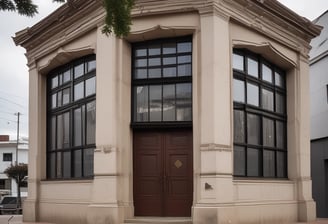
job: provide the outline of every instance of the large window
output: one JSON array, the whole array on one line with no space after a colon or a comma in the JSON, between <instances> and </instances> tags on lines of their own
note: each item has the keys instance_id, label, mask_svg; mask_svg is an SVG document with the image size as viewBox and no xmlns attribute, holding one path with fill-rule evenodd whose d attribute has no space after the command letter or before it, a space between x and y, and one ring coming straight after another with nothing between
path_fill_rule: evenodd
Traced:
<instances>
[{"instance_id":1,"label":"large window","mask_svg":"<svg viewBox=\"0 0 328 224\"><path fill-rule=\"evenodd\" d=\"M258 55L245 51L235 50L233 54L233 80L234 104L234 176L239 177L254 177L283 178L287 177L287 137L286 90L285 74L282 70Z\"/></svg>"},{"instance_id":2,"label":"large window","mask_svg":"<svg viewBox=\"0 0 328 224\"><path fill-rule=\"evenodd\" d=\"M134 44L133 49L133 80L132 84L133 92L133 101L132 124L136 126L144 124L151 125L156 123L162 126L176 123L190 125L192 120L192 86L191 82L192 72L192 45L191 38L168 39L144 42Z\"/></svg>"},{"instance_id":3,"label":"large window","mask_svg":"<svg viewBox=\"0 0 328 224\"><path fill-rule=\"evenodd\" d=\"M48 85L47 92L48 100L47 147L47 171L48 179L60 179L87 178L93 176L93 157L95 145L96 105L96 65L95 56L91 55L72 62L51 72L48 77Z\"/></svg>"}]
</instances>

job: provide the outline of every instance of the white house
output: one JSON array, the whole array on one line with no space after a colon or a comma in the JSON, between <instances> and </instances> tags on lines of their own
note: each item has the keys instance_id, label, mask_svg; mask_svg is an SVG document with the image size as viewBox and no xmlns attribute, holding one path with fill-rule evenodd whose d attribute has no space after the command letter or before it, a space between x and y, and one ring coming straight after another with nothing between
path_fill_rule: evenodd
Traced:
<instances>
[{"instance_id":1,"label":"white house","mask_svg":"<svg viewBox=\"0 0 328 224\"><path fill-rule=\"evenodd\" d=\"M16 147L17 143L16 140L9 140L9 135L0 135L0 194L3 195L17 195L17 185L14 179L9 179L5 173L4 172L6 168L15 163L16 159ZM26 163L27 165L28 159L28 142L26 141L20 141L18 149L18 163ZM21 191L21 195L26 197L27 195L27 188L22 188Z\"/></svg>"}]
</instances>

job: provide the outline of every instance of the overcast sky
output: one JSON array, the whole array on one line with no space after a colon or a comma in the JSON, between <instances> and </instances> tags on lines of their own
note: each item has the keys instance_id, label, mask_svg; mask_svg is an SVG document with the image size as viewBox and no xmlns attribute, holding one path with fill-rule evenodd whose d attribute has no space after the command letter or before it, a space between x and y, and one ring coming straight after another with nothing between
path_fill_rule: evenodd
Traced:
<instances>
[{"instance_id":1,"label":"overcast sky","mask_svg":"<svg viewBox=\"0 0 328 224\"><path fill-rule=\"evenodd\" d=\"M29 18L15 14L17 13L0 11L0 134L9 134L12 140L16 139L17 127L17 116L14 114L18 112L22 113L20 127L20 136L28 137L28 69L26 65L26 59L24 55L25 50L23 48L15 46L11 37L15 35L15 32L19 31L27 27L30 27L56 9L60 5L50 0L33 0L39 7L39 14L33 18ZM316 18L328 9L328 0L279 0L284 4L302 16L312 20Z\"/></svg>"}]
</instances>

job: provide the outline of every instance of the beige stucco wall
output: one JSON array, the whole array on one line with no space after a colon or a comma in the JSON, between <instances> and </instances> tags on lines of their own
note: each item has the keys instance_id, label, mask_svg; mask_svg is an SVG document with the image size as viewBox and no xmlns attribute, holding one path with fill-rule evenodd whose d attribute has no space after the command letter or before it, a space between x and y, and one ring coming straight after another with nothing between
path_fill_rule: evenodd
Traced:
<instances>
[{"instance_id":1,"label":"beige stucco wall","mask_svg":"<svg viewBox=\"0 0 328 224\"><path fill-rule=\"evenodd\" d=\"M52 46L53 50L49 52L45 49L27 54L35 60L30 60L30 127L29 196L24 205L24 221L46 221L64 224L72 223L91 224L119 223L134 216L133 200L132 139L133 132L130 127L131 83L131 42L166 37L193 35L193 130L194 170L194 195L192 219L194 223L278 223L302 221L309 221L315 218L315 205L311 196L311 185L309 161L309 133L308 60L299 50L298 40L282 32L279 39L273 39L268 30L256 31L246 24L237 23L224 13L203 10L199 13L195 11L134 18L130 36L124 39L102 35L101 24L97 23L86 32L82 26L80 35L76 25L65 30L66 35L71 37ZM232 51L233 47L248 48L287 70L288 132L288 180L233 179L233 170L233 129L232 70L231 65ZM97 57L97 81L96 148L94 156L94 179L82 181L46 181L46 76L48 71L71 60L94 52ZM206 190L205 183L211 184L212 189Z\"/></svg>"}]
</instances>

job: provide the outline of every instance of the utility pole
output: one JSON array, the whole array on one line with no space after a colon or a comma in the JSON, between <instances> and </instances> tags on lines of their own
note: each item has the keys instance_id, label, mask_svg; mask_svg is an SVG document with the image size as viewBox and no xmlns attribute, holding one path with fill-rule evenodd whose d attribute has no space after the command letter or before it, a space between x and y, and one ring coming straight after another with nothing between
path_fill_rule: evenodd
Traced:
<instances>
[{"instance_id":1,"label":"utility pole","mask_svg":"<svg viewBox=\"0 0 328 224\"><path fill-rule=\"evenodd\" d=\"M17 136L16 151L16 160L15 162L17 166L18 163L18 153L19 137L19 129L20 117L21 113L19 112L14 114L17 116Z\"/></svg>"}]
</instances>

